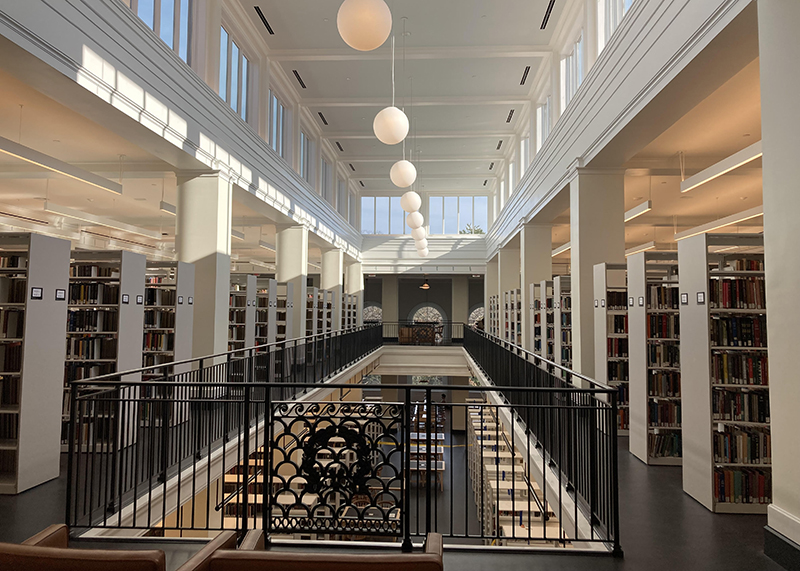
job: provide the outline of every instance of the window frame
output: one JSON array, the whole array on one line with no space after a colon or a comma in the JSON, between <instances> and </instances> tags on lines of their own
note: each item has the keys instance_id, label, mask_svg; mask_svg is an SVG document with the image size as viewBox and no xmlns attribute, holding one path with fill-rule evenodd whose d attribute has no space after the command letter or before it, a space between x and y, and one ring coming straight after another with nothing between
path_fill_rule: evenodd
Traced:
<instances>
[{"instance_id":1,"label":"window frame","mask_svg":"<svg viewBox=\"0 0 800 571\"><path fill-rule=\"evenodd\" d=\"M489 204L492 197L490 193L482 194L464 194L436 193L428 196L428 219L427 223L430 236L463 236L472 234L461 234L460 231L464 217L461 208L463 199L470 199L470 211L469 216L470 224L476 225L476 199L481 198L486 198L486 228L481 228L486 234L489 229L490 219ZM446 205L447 203L446 198L455 198L457 210L456 215L456 233L445 232L448 228L446 225L447 214ZM441 221L435 223L435 228L441 227L442 232L435 232L433 223L432 214L434 208L433 201L441 199L441 208L442 214Z\"/></svg>"},{"instance_id":2,"label":"window frame","mask_svg":"<svg viewBox=\"0 0 800 571\"><path fill-rule=\"evenodd\" d=\"M139 11L141 0L130 0L129 7L134 14L171 50L183 61L188 65L192 65L191 58L193 35L194 0L151 0L153 4L153 22L152 26L140 16ZM171 39L172 45L163 38L161 26L164 4L168 6L171 1L173 5L172 16L172 28ZM187 15L185 22L181 17L185 7ZM184 21L186 25L184 30ZM183 41L185 35L185 43Z\"/></svg>"},{"instance_id":3,"label":"window frame","mask_svg":"<svg viewBox=\"0 0 800 571\"><path fill-rule=\"evenodd\" d=\"M220 26L220 56L219 71L220 83L218 91L220 96L245 123L249 123L252 117L251 111L253 96L252 92L253 86L251 81L253 58L247 55L247 51L234 38L229 26L224 22ZM227 36L227 45L225 53L225 63L223 68L222 45L223 38L222 31ZM233 61L234 55L233 47L236 50L235 78ZM225 75L224 95L223 90L222 80L223 70ZM233 86L235 82L235 100L234 102Z\"/></svg>"},{"instance_id":4,"label":"window frame","mask_svg":"<svg viewBox=\"0 0 800 571\"><path fill-rule=\"evenodd\" d=\"M278 155L284 159L288 159L287 152L288 148L287 141L287 108L279 94L275 90L271 88L269 92L269 125L268 144ZM276 114L280 115L279 122L276 118Z\"/></svg>"}]
</instances>

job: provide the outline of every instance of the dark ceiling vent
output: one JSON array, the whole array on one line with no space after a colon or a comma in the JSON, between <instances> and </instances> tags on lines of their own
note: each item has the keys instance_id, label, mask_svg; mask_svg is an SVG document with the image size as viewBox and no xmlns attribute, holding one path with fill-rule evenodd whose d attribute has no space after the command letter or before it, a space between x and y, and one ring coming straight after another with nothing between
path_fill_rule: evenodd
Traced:
<instances>
[{"instance_id":1,"label":"dark ceiling vent","mask_svg":"<svg viewBox=\"0 0 800 571\"><path fill-rule=\"evenodd\" d=\"M356 170L352 163L349 163L349 166L352 171L355 172Z\"/></svg>"},{"instance_id":2,"label":"dark ceiling vent","mask_svg":"<svg viewBox=\"0 0 800 571\"><path fill-rule=\"evenodd\" d=\"M269 23L263 13L259 6L255 6L255 10L260 18L265 27L270 35L275 35L275 34Z\"/></svg>"},{"instance_id":3,"label":"dark ceiling vent","mask_svg":"<svg viewBox=\"0 0 800 571\"><path fill-rule=\"evenodd\" d=\"M295 77L302 88L305 89L307 88L303 80L297 70L292 70Z\"/></svg>"},{"instance_id":4,"label":"dark ceiling vent","mask_svg":"<svg viewBox=\"0 0 800 571\"><path fill-rule=\"evenodd\" d=\"M322 112L318 112L318 114L321 120L325 126L328 126L328 122Z\"/></svg>"},{"instance_id":5,"label":"dark ceiling vent","mask_svg":"<svg viewBox=\"0 0 800 571\"><path fill-rule=\"evenodd\" d=\"M340 152L344 152L344 150L340 142L336 141L335 143Z\"/></svg>"},{"instance_id":6,"label":"dark ceiling vent","mask_svg":"<svg viewBox=\"0 0 800 571\"><path fill-rule=\"evenodd\" d=\"M515 109L511 109L506 120L506 123L510 123L514 115L515 111Z\"/></svg>"},{"instance_id":7,"label":"dark ceiling vent","mask_svg":"<svg viewBox=\"0 0 800 571\"><path fill-rule=\"evenodd\" d=\"M555 0L549 0L549 4L543 19L541 26L541 30L545 29L548 23L553 9L555 4Z\"/></svg>"},{"instance_id":8,"label":"dark ceiling vent","mask_svg":"<svg viewBox=\"0 0 800 571\"><path fill-rule=\"evenodd\" d=\"M484 181L483 186L486 187L488 183L488 179Z\"/></svg>"},{"instance_id":9,"label":"dark ceiling vent","mask_svg":"<svg viewBox=\"0 0 800 571\"><path fill-rule=\"evenodd\" d=\"M530 66L526 66L520 83L521 86L524 86L527 80L531 68Z\"/></svg>"},{"instance_id":10,"label":"dark ceiling vent","mask_svg":"<svg viewBox=\"0 0 800 571\"><path fill-rule=\"evenodd\" d=\"M500 151L499 150L501 149L503 142L503 140L500 140L497 145L496 150Z\"/></svg>"},{"instance_id":11,"label":"dark ceiling vent","mask_svg":"<svg viewBox=\"0 0 800 571\"><path fill-rule=\"evenodd\" d=\"M496 163L492 162L489 167L490 172L494 168L495 164Z\"/></svg>"},{"instance_id":12,"label":"dark ceiling vent","mask_svg":"<svg viewBox=\"0 0 800 571\"><path fill-rule=\"evenodd\" d=\"M360 186L365 188L365 185L363 181L359 181L359 184L362 185Z\"/></svg>"}]
</instances>

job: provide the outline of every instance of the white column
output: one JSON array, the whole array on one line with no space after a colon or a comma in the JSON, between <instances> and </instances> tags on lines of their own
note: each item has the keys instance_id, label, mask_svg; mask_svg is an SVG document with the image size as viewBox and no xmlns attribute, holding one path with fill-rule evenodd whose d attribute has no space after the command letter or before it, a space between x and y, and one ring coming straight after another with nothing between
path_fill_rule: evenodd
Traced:
<instances>
[{"instance_id":1,"label":"white column","mask_svg":"<svg viewBox=\"0 0 800 571\"><path fill-rule=\"evenodd\" d=\"M551 124L551 129L555 126L562 112L561 105L561 54L557 51L553 51L551 59L551 100L550 104Z\"/></svg>"},{"instance_id":2,"label":"white column","mask_svg":"<svg viewBox=\"0 0 800 571\"><path fill-rule=\"evenodd\" d=\"M210 174L183 181L179 180L178 191L176 247L179 261L193 263L195 267L195 280L193 338L193 356L198 357L227 352L230 275L232 188L230 182L220 174Z\"/></svg>"},{"instance_id":3,"label":"white column","mask_svg":"<svg viewBox=\"0 0 800 571\"><path fill-rule=\"evenodd\" d=\"M195 2L196 9L192 13L193 21L192 31L198 30L202 33L193 33L190 41L191 57L191 67L206 84L214 91L218 93L219 89L220 47L222 15L222 0L207 0L203 2Z\"/></svg>"},{"instance_id":4,"label":"white column","mask_svg":"<svg viewBox=\"0 0 800 571\"><path fill-rule=\"evenodd\" d=\"M598 35L597 30L598 20L598 16L597 12L598 4L597 0L584 0L584 16L583 39L584 47L583 51L584 57L583 66L584 70L584 74L587 74L596 61L598 56Z\"/></svg>"},{"instance_id":5,"label":"white column","mask_svg":"<svg viewBox=\"0 0 800 571\"><path fill-rule=\"evenodd\" d=\"M321 275L320 288L326 290L332 291L336 310L333 314L333 330L340 330L342 326L341 320L342 316L342 305L344 266L344 254L342 250L337 248L325 251L322 254Z\"/></svg>"},{"instance_id":6,"label":"white column","mask_svg":"<svg viewBox=\"0 0 800 571\"><path fill-rule=\"evenodd\" d=\"M596 263L625 263L624 202L624 171L603 171L579 169L577 175L570 183L571 268L573 369L592 378L594 374L594 301L593 268Z\"/></svg>"},{"instance_id":7,"label":"white column","mask_svg":"<svg viewBox=\"0 0 800 571\"><path fill-rule=\"evenodd\" d=\"M535 301L530 298L530 284L538 284L542 281L552 279L552 228L550 224L539 224L531 223L523 226L520 237L521 286L522 302L522 325L524 348L533 352L534 344L530 334L531 329L529 305Z\"/></svg>"},{"instance_id":8,"label":"white column","mask_svg":"<svg viewBox=\"0 0 800 571\"><path fill-rule=\"evenodd\" d=\"M257 129L262 139L269 142L270 114L269 112L270 108L270 88L271 64L269 58L263 56L259 69L259 92L256 94L258 114L257 121Z\"/></svg>"},{"instance_id":9,"label":"white column","mask_svg":"<svg viewBox=\"0 0 800 571\"><path fill-rule=\"evenodd\" d=\"M306 306L308 255L308 229L302 226L293 226L278 229L276 236L276 280L280 283L292 283L294 290L294 309L292 313L293 329L293 337L297 338L306 336Z\"/></svg>"},{"instance_id":10,"label":"white column","mask_svg":"<svg viewBox=\"0 0 800 571\"><path fill-rule=\"evenodd\" d=\"M356 295L357 299L357 325L362 327L363 323L364 286L364 280L361 262L356 262L346 267L346 273L345 292L350 295Z\"/></svg>"},{"instance_id":11,"label":"white column","mask_svg":"<svg viewBox=\"0 0 800 571\"><path fill-rule=\"evenodd\" d=\"M800 3L795 0L758 0L763 155L763 188L767 298L769 302L767 313L769 350L773 491L773 502L768 509L768 522L765 552L769 555L778 554L772 548L782 546L786 553L795 553L795 562L800 559L796 544L800 544L800 459L796 437L800 432L800 385L797 381L797 348L795 331L800 320L800 306L797 302L800 267L797 263L797 245L800 241L800 227L797 223L800 206L797 172L797 150L800 146L800 117L797 112L797 93L800 88L800 74L796 63L800 58L800 41L795 28L800 18ZM794 550L774 534L773 530L794 543Z\"/></svg>"},{"instance_id":12,"label":"white column","mask_svg":"<svg viewBox=\"0 0 800 571\"><path fill-rule=\"evenodd\" d=\"M499 294L501 295L508 291L520 288L520 249L505 247L500 250L498 254L498 284Z\"/></svg>"},{"instance_id":13,"label":"white column","mask_svg":"<svg viewBox=\"0 0 800 571\"><path fill-rule=\"evenodd\" d=\"M486 332L489 332L489 309L490 305L489 301L491 297L499 295L499 269L498 256L496 256L488 261L486 267L484 294L484 299L485 319L484 323Z\"/></svg>"}]
</instances>

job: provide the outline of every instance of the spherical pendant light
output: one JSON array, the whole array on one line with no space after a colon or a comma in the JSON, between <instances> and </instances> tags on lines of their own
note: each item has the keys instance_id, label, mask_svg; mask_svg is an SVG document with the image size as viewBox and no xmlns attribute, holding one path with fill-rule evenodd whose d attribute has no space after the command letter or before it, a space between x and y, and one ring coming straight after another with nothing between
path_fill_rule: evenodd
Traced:
<instances>
[{"instance_id":1,"label":"spherical pendant light","mask_svg":"<svg viewBox=\"0 0 800 571\"><path fill-rule=\"evenodd\" d=\"M421 227L424 223L424 218L421 213L417 212L413 212L406 217L406 222L409 227L413 230Z\"/></svg>"},{"instance_id":2,"label":"spherical pendant light","mask_svg":"<svg viewBox=\"0 0 800 571\"><path fill-rule=\"evenodd\" d=\"M392 14L384 0L345 0L340 6L337 17L337 27L342 38L350 47L360 51L369 51L374 50L381 46L390 35L392 28Z\"/></svg>"},{"instance_id":3,"label":"spherical pendant light","mask_svg":"<svg viewBox=\"0 0 800 571\"><path fill-rule=\"evenodd\" d=\"M415 246L416 244L416 249L419 250L424 249L428 247L428 240L424 238L423 239L416 241Z\"/></svg>"},{"instance_id":4,"label":"spherical pendant light","mask_svg":"<svg viewBox=\"0 0 800 571\"><path fill-rule=\"evenodd\" d=\"M385 144L390 145L395 145L402 142L408 134L409 130L409 120L403 111L393 106L384 109L377 114L374 120L373 127L376 137Z\"/></svg>"},{"instance_id":5,"label":"spherical pendant light","mask_svg":"<svg viewBox=\"0 0 800 571\"><path fill-rule=\"evenodd\" d=\"M428 247L418 251L419 256L424 257L428 257L429 253Z\"/></svg>"},{"instance_id":6,"label":"spherical pendant light","mask_svg":"<svg viewBox=\"0 0 800 571\"><path fill-rule=\"evenodd\" d=\"M415 241L418 241L427 238L427 232L424 227L420 227L415 229L412 229L411 234Z\"/></svg>"},{"instance_id":7,"label":"spherical pendant light","mask_svg":"<svg viewBox=\"0 0 800 571\"><path fill-rule=\"evenodd\" d=\"M401 207L405 212L410 213L417 211L421 208L422 204L422 200L419 194L414 191L408 191L402 196L400 201Z\"/></svg>"},{"instance_id":8,"label":"spherical pendant light","mask_svg":"<svg viewBox=\"0 0 800 571\"><path fill-rule=\"evenodd\" d=\"M390 170L390 179L398 188L406 188L412 185L416 181L417 173L415 166L410 161L402 160L395 163ZM418 210L418 208L414 208L413 210Z\"/></svg>"}]
</instances>

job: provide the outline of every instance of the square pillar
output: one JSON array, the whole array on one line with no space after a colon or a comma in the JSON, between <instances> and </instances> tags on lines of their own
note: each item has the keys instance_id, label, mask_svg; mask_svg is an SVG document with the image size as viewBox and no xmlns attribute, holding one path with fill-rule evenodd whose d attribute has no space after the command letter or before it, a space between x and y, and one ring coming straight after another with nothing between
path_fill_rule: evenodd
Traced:
<instances>
[{"instance_id":1,"label":"square pillar","mask_svg":"<svg viewBox=\"0 0 800 571\"><path fill-rule=\"evenodd\" d=\"M179 261L193 263L195 267L194 317L192 355L196 357L227 352L228 338L228 317L230 287L232 186L226 178L217 173L178 181L176 248Z\"/></svg>"},{"instance_id":2,"label":"square pillar","mask_svg":"<svg viewBox=\"0 0 800 571\"><path fill-rule=\"evenodd\" d=\"M345 292L350 295L356 295L357 299L357 326L363 326L364 283L362 264L358 261L346 267L346 273Z\"/></svg>"},{"instance_id":3,"label":"square pillar","mask_svg":"<svg viewBox=\"0 0 800 571\"><path fill-rule=\"evenodd\" d=\"M606 171L578 169L578 174L570 183L571 272L573 369L589 377L594 377L594 286L593 281L594 265L601 263L625 263L624 198L624 171Z\"/></svg>"},{"instance_id":4,"label":"square pillar","mask_svg":"<svg viewBox=\"0 0 800 571\"><path fill-rule=\"evenodd\" d=\"M535 301L530 298L530 284L538 284L543 281L552 279L552 226L548 224L540 224L530 223L522 227L520 238L521 285L522 305L522 325L524 348L530 351L534 350L534 343L530 333L531 329L529 305Z\"/></svg>"},{"instance_id":5,"label":"square pillar","mask_svg":"<svg viewBox=\"0 0 800 571\"><path fill-rule=\"evenodd\" d=\"M294 338L301 338L306 336L306 307L308 255L308 229L302 226L279 228L276 236L276 280L280 283L293 283L294 299L294 309L292 313L292 330Z\"/></svg>"},{"instance_id":6,"label":"square pillar","mask_svg":"<svg viewBox=\"0 0 800 571\"><path fill-rule=\"evenodd\" d=\"M484 294L484 307L485 311L484 326L488 333L490 329L489 318L490 298L499 294L499 267L498 256L496 256L488 261L486 267Z\"/></svg>"},{"instance_id":7,"label":"square pillar","mask_svg":"<svg viewBox=\"0 0 800 571\"><path fill-rule=\"evenodd\" d=\"M520 249L504 247L498 252L498 293L501 295L507 291L520 288Z\"/></svg>"},{"instance_id":8,"label":"square pillar","mask_svg":"<svg viewBox=\"0 0 800 571\"><path fill-rule=\"evenodd\" d=\"M332 326L334 331L342 329L342 313L341 308L344 285L344 254L342 250L337 248L331 250L323 251L322 256L320 287L321 289L333 292L334 304L333 321Z\"/></svg>"}]
</instances>

